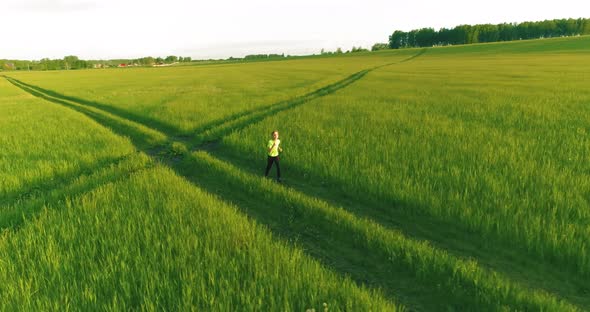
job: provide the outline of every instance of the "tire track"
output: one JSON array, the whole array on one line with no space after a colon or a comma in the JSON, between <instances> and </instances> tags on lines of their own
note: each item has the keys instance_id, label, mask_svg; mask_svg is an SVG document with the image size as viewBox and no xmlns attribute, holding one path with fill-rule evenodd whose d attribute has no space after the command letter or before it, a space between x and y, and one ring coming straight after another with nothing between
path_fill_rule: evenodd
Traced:
<instances>
[{"instance_id":1,"label":"tire track","mask_svg":"<svg viewBox=\"0 0 590 312\"><path fill-rule=\"evenodd\" d=\"M343 79L298 97L236 114L224 119L212 122L196 131L194 137L176 136L174 130L165 127L152 124L148 121L130 117L121 110L106 110L107 105L100 106L86 100L65 96L58 93L25 83L16 79L4 76L10 83L33 95L55 103L63 105L84 114L102 125L112 129L116 134L129 137L136 148L172 167L178 174L192 181L187 175L187 170L179 166L183 159L193 150L207 150L225 135L233 131L237 131L276 113L294 108L318 98L332 94L347 87L373 71L384 67L411 61L425 53L427 49L422 49L417 53L399 61L380 65L357 72ZM154 132L151 136L164 136L157 144L153 145L154 139L148 135L150 130ZM424 239L427 233L422 235ZM307 192L298 190L305 194Z\"/></svg>"},{"instance_id":2,"label":"tire track","mask_svg":"<svg viewBox=\"0 0 590 312\"><path fill-rule=\"evenodd\" d=\"M218 121L214 121L209 124L197 129L196 134L196 142L202 147L220 139L228 133L242 129L250 123L259 121L275 113L295 108L300 105L321 97L331 94L352 84L372 71L385 67L410 61L424 54L427 50L422 48L419 52L403 60L380 65L357 72L341 80L301 96L279 102L266 106L235 114L229 117Z\"/></svg>"},{"instance_id":3,"label":"tire track","mask_svg":"<svg viewBox=\"0 0 590 312\"><path fill-rule=\"evenodd\" d=\"M189 145L190 150L206 149L208 145L217 141L227 134L244 128L249 124L260 121L269 116L279 112L291 109L321 97L327 96L347 87L362 78L370 72L385 67L410 61L425 53L427 49L421 49L419 52L403 60L384 64L356 72L343 79L300 96L261 107L237 113L226 118L211 122L194 130L192 135L178 135L179 131L166 123L145 117L140 117L121 109L100 103L61 94L57 92L26 83L17 79L3 75L3 77L16 86L33 95L55 103L61 104L88 115L92 115L98 118L100 114L114 116L113 120L119 120L118 124L135 124L140 128L144 127L160 133L166 136L168 141L179 141ZM136 134L134 130L127 127L129 132L132 136ZM114 127L112 120L108 127ZM156 152L162 151L156 147ZM142 145L148 144L147 140Z\"/></svg>"},{"instance_id":4,"label":"tire track","mask_svg":"<svg viewBox=\"0 0 590 312\"><path fill-rule=\"evenodd\" d=\"M178 129L166 123L147 116L141 116L123 109L98 102L58 93L58 92L30 84L24 82L11 77L4 76L4 78L14 83L15 82L32 90L46 98L53 98L68 102L75 103L100 110L102 111L136 123L142 124L160 132L167 133L174 135L179 133Z\"/></svg>"},{"instance_id":5,"label":"tire track","mask_svg":"<svg viewBox=\"0 0 590 312\"><path fill-rule=\"evenodd\" d=\"M138 153L132 153L112 161L79 171L77 175L72 175L57 182L52 189L46 188L39 188L32 192L23 193L19 198L10 199L6 202L0 203L1 216L0 221L0 232L9 229L19 229L27 219L30 219L42 211L44 207L50 207L55 208L69 198L75 197L91 191L109 183L122 180L142 171L151 169L153 165L152 163L141 158Z\"/></svg>"},{"instance_id":6,"label":"tire track","mask_svg":"<svg viewBox=\"0 0 590 312\"><path fill-rule=\"evenodd\" d=\"M4 76L8 81L17 87L32 95L53 103L59 104L83 114L92 119L101 125L112 130L121 136L130 138L138 149L143 150L149 148L157 148L163 145L169 140L169 136L148 126L102 110L97 108L63 98L44 93L38 89L32 87L13 78Z\"/></svg>"}]
</instances>

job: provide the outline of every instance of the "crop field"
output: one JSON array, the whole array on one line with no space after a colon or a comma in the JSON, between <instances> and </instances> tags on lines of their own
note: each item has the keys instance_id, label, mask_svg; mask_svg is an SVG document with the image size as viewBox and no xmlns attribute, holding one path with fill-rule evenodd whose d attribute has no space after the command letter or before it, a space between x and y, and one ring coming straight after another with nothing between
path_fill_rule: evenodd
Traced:
<instances>
[{"instance_id":1,"label":"crop field","mask_svg":"<svg viewBox=\"0 0 590 312\"><path fill-rule=\"evenodd\" d=\"M423 49L407 49L279 61L178 67L11 73L0 79L0 167L3 175L0 184L0 310L106 310L341 311L590 311L590 36ZM265 145L272 130L279 129L284 151L281 155L282 183L264 177Z\"/></svg>"},{"instance_id":2,"label":"crop field","mask_svg":"<svg viewBox=\"0 0 590 312\"><path fill-rule=\"evenodd\" d=\"M164 129L182 134L191 134L217 120L224 119L242 112L262 107L308 93L359 71L379 65L397 62L410 55L410 50L392 54L381 54L375 57L366 58L353 55L341 58L320 58L303 61L299 60L251 63L239 65L218 65L188 66L168 68L141 68L130 70L111 69L92 71L23 72L18 74L17 79L103 109L124 114L127 118L168 127Z\"/></svg>"}]
</instances>

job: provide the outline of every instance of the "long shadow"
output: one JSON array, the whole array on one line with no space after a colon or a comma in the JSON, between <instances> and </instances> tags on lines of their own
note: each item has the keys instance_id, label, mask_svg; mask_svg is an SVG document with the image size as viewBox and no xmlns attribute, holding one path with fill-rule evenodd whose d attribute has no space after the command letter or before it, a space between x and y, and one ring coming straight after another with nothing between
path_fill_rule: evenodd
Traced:
<instances>
[{"instance_id":1,"label":"long shadow","mask_svg":"<svg viewBox=\"0 0 590 312\"><path fill-rule=\"evenodd\" d=\"M112 130L117 129L117 133L124 137L127 137L133 140L135 145L141 149L150 148L157 146L153 139L148 136L137 128L132 125L126 123L122 120L117 120L106 115L84 107L79 105L74 104L68 101L50 96L41 92L36 89L30 88L9 77L5 78L14 85L35 96L51 102L56 103L86 115L100 124Z\"/></svg>"},{"instance_id":2,"label":"long shadow","mask_svg":"<svg viewBox=\"0 0 590 312\"><path fill-rule=\"evenodd\" d=\"M298 190L344 207L350 211L374 220L388 227L402 230L409 235L431 241L443 248L454 252L462 256L475 257L484 262L489 262L489 266L499 269L493 262L507 263L521 258L522 267L530 268L530 260L514 255L503 246L495 244L485 244L484 248L478 244L488 241L466 229L460 229L460 225L445 223L415 211L420 211L419 207L415 207L410 203L392 202L390 207L385 208L382 202L372 202L364 200L350 200L346 202L341 199L346 197L346 193L328 196L332 192L323 192L321 186L306 186L301 182ZM376 66L370 69L358 72L340 81L297 98L241 113L227 119L212 123L212 128L204 135L198 148L203 149L210 149L212 144L207 143L231 131L235 131L277 112L295 107L313 99L330 94L349 85L362 77L371 70L391 65L409 61L425 53L427 49L421 49L418 53L400 61ZM109 118L58 99L48 97L43 94L44 89L16 82L9 80L14 84L33 94L77 110L111 128L118 127L121 135L131 135L134 143L141 148L148 145L144 138L143 133L135 131L132 127L123 128L120 123L114 122ZM145 150L150 155L158 154L158 149ZM329 185L338 185L338 181L330 181ZM78 104L91 103L88 101L82 101ZM418 215L420 223L414 222ZM377 209L365 209L372 206ZM55 92L51 94L61 96Z\"/></svg>"},{"instance_id":3,"label":"long shadow","mask_svg":"<svg viewBox=\"0 0 590 312\"><path fill-rule=\"evenodd\" d=\"M209 132L216 128L221 127L225 124L231 123L237 120L250 115L258 114L267 110L273 109L276 107L282 107L287 106L292 102L298 103L302 101L306 98L314 98L318 95L329 90L332 90L338 85L352 78L352 77L365 74L367 70L364 70L365 73L362 71L355 73L335 83L321 88L301 96L290 99L277 102L267 106L258 107L251 109L239 112L222 119L212 121L202 126L195 129L194 131L197 135L204 132Z\"/></svg>"},{"instance_id":4,"label":"long shadow","mask_svg":"<svg viewBox=\"0 0 590 312\"><path fill-rule=\"evenodd\" d=\"M452 273L432 272L422 277L417 268L395 260L389 250L390 246L376 245L362 238L363 234L356 228L352 229L342 220L331 218L330 214L325 214L313 206L318 204L312 200L306 202L296 196L289 196L272 188L284 188L283 184L273 186L273 181L265 184L252 181L261 175L246 173L250 178L241 179L240 167L232 165L205 152L200 153L206 153L214 162L204 161L196 157L186 157L183 162L170 165L176 172L199 187L231 203L258 222L267 226L278 237L288 242L301 246L306 252L337 272L349 276L357 282L384 291L385 295L415 310L488 310L492 305L478 294L477 287L473 288L469 281L461 281L455 278ZM508 302L503 302L514 307L524 303ZM226 168L222 170L213 163L222 163ZM300 193L303 198L315 199L308 194ZM332 206L336 211L341 206ZM364 218L353 213L356 218ZM410 237L414 241L420 241L414 237ZM529 288L539 290L538 286Z\"/></svg>"},{"instance_id":5,"label":"long shadow","mask_svg":"<svg viewBox=\"0 0 590 312\"><path fill-rule=\"evenodd\" d=\"M270 115L284 110L291 109L317 98L328 95L348 86L372 71L384 67L409 61L425 53L427 49L422 49L415 54L403 60L380 65L357 72L341 80L313 91L301 96L240 112L221 119L212 121L191 131L193 135L182 132L177 128L159 120L135 114L119 108L98 102L61 94L55 91L32 85L5 75L3 77L16 86L36 96L74 108L69 102L98 109L123 119L129 120L165 134L169 137L186 143L190 142L194 146L202 145L218 139L228 133L244 127L250 123L261 120ZM190 137L193 137L192 143Z\"/></svg>"},{"instance_id":6,"label":"long shadow","mask_svg":"<svg viewBox=\"0 0 590 312\"><path fill-rule=\"evenodd\" d=\"M82 175L87 175L102 168L117 164L128 157L128 155L118 157L109 157L93 164L84 164L77 169L55 174L49 179L44 179L40 178L23 185L18 189L4 194L0 200L0 206L13 205L20 201L26 200L35 197L43 196L51 191L51 188L58 188L71 183L73 181Z\"/></svg>"},{"instance_id":7,"label":"long shadow","mask_svg":"<svg viewBox=\"0 0 590 312\"><path fill-rule=\"evenodd\" d=\"M141 115L136 114L120 108L94 101L90 101L82 98L61 94L55 91L29 84L11 77L4 76L7 80L16 82L21 85L40 93L56 99L73 102L98 109L119 117L125 119L144 125L157 131L170 134L170 136L175 136L184 134L179 129L169 124L156 119Z\"/></svg>"},{"instance_id":8,"label":"long shadow","mask_svg":"<svg viewBox=\"0 0 590 312\"><path fill-rule=\"evenodd\" d=\"M197 145L211 142L230 132L238 130L252 122L259 121L268 116L281 111L294 108L302 104L323 96L328 95L348 86L372 71L385 67L410 61L424 54L427 50L422 48L419 52L403 60L380 65L357 72L341 80L301 96L279 102L266 106L255 108L237 113L222 119L213 121L194 130L197 138Z\"/></svg>"},{"instance_id":9,"label":"long shadow","mask_svg":"<svg viewBox=\"0 0 590 312\"><path fill-rule=\"evenodd\" d=\"M541 288L569 299L583 306L590 306L590 285L570 266L565 267L556 261L547 260L539 261L536 255L526 251L515 249L513 243L500 239L491 239L478 232L469 229L459 223L444 221L424 213L425 209L412 203L392 199L386 203L363 198L352 198L345 191L337 192L320 184L312 185L302 175L290 186L301 192L324 200L337 206L341 206L357 215L371 219L389 228L396 229L414 238L430 241L435 245L460 257L467 258L474 258L487 267L517 277L519 281L536 288ZM427 50L422 48L418 53L398 62L380 65L370 69L356 73L336 83L306 95L249 113L243 116L220 123L211 131L203 136L198 149L214 151L219 138L230 132L239 130L280 111L290 109L316 98L332 93L349 85L375 69L410 61L424 54ZM257 173L258 168L254 168L251 162L243 162L238 165L242 168L249 168L251 173ZM340 181L323 178L317 178L324 181L327 185L338 186ZM223 160L234 162L229 156Z\"/></svg>"},{"instance_id":10,"label":"long shadow","mask_svg":"<svg viewBox=\"0 0 590 312\"><path fill-rule=\"evenodd\" d=\"M12 84L35 96L63 105L96 119L102 124L110 128L116 127L120 128L126 125L92 110L83 107L89 107L106 112L122 119L129 120L162 133L173 139L198 147L217 139L230 132L241 129L254 122L259 121L275 113L293 108L317 98L328 95L348 86L366 75L371 70L362 70L347 77L337 82L321 88L302 96L270 105L242 112L221 120L214 121L198 129L196 134L192 138L184 135L178 135L177 130L162 124L154 126L157 122L151 120L147 122L138 118L127 112L94 102L62 95L56 92L28 84L13 78L4 76ZM145 136L134 127L127 126L123 135L145 140L137 144L143 148L154 144L144 137Z\"/></svg>"},{"instance_id":11,"label":"long shadow","mask_svg":"<svg viewBox=\"0 0 590 312\"><path fill-rule=\"evenodd\" d=\"M302 96L290 100L277 103L255 111L251 111L236 118L227 119L223 122L218 123L215 127L203 131L196 135L197 139L197 146L216 140L231 132L240 130L254 123L262 120L267 117L282 111L289 110L318 98L331 94L350 85L365 76L370 70L362 70L344 79Z\"/></svg>"},{"instance_id":12,"label":"long shadow","mask_svg":"<svg viewBox=\"0 0 590 312\"><path fill-rule=\"evenodd\" d=\"M225 128L237 120L242 120L252 115L256 116L268 110L277 111L283 110L288 108L334 92L345 87L364 76L370 70L364 70L353 74L340 81L318 89L302 96L274 103L270 105L255 108L234 114L222 119L212 121L191 131L197 136L196 143L201 143L205 140L209 140L212 138L202 138L198 135L202 133L215 132L215 128ZM122 109L94 101L91 101L76 97L61 94L55 91L32 85L11 77L3 76L10 82L20 87L26 87L26 91L45 99L59 100L73 102L81 105L93 107L109 113L124 119L130 120L166 134L171 137L179 136L180 140L190 137L185 133L181 133L179 129L168 124L152 118L137 115Z\"/></svg>"},{"instance_id":13,"label":"long shadow","mask_svg":"<svg viewBox=\"0 0 590 312\"><path fill-rule=\"evenodd\" d=\"M391 201L386 205L382 202L365 199L352 198L345 192L335 193L322 185L310 185L301 177L290 186L302 193L322 199L337 206L341 206L357 215L371 219L389 228L399 230L411 237L432 242L436 246L463 258L475 258L485 266L508 275L518 277L519 282L529 285L533 288L540 288L560 296L582 306L590 307L590 287L583 277L570 267L564 267L552 261L536 261L536 255L522 256L528 252L515 251L511 242L491 239L469 229L457 223L443 221L420 211L425 210L415 204L397 200ZM370 69L360 71L340 81L299 97L237 114L223 120L215 121L200 129L198 144L195 149L206 150L214 150L219 138L230 132L239 130L278 112L294 108L312 100L335 92L353 83L371 71L388 66L410 61L424 54L427 50L422 48L418 53L400 61L376 66ZM341 181L322 178L329 185L338 185ZM239 167L250 167L250 172L255 172L251 164L242 162ZM224 160L234 162L225 156Z\"/></svg>"},{"instance_id":14,"label":"long shadow","mask_svg":"<svg viewBox=\"0 0 590 312\"><path fill-rule=\"evenodd\" d=\"M340 89L344 88L361 78L371 70L362 70L347 77L339 81L316 90L299 97L240 112L225 118L210 122L194 130L194 140L191 145L197 145L205 143L234 130L242 127L254 121L262 119L271 114L284 110L292 108L312 100L335 92ZM92 107L106 112L123 119L126 119L161 132L180 141L190 142L192 137L185 134L180 134L178 129L156 120L137 116L124 110L107 105L74 97L63 95L51 90L28 84L16 79L9 77L3 76L14 85L34 95L60 104L67 105L72 108L82 112L80 108L68 102L73 102L82 106ZM83 113L93 113L92 111L84 110Z\"/></svg>"},{"instance_id":15,"label":"long shadow","mask_svg":"<svg viewBox=\"0 0 590 312\"><path fill-rule=\"evenodd\" d=\"M241 212L267 227L277 238L300 247L309 255L317 259L323 264L341 274L348 276L360 284L381 290L385 296L415 311L434 311L441 308L441 303L446 302L448 294L435 287L433 283L420 283L414 272L405 268L392 266L388 257L351 238L356 233L350 233L326 220L319 221L305 212L305 208L283 197L269 189L262 189L235 178L225 172L205 163L198 163L194 159L186 158L184 160L171 166L174 171L202 189L237 207ZM305 222L312 218L314 222Z\"/></svg>"},{"instance_id":16,"label":"long shadow","mask_svg":"<svg viewBox=\"0 0 590 312\"><path fill-rule=\"evenodd\" d=\"M355 272L362 267L362 271L354 276L357 281L365 283L368 287L381 287L389 297L393 297L398 288L394 285L400 285L396 278L380 273L386 270L390 270L385 259L373 260L352 250L346 245L324 240L329 235L308 235L309 231L299 228L295 229L291 226L284 229L292 229L284 234L302 233L299 236L304 248L309 248L308 252L318 251L322 250L327 251L323 258L328 265L332 264L341 273L347 275ZM261 207L254 197L245 192L232 192L226 194L225 190L235 190L227 187L228 183L234 183L236 181L220 179L214 180L204 179L200 174L206 171L190 162L188 166L184 156L181 160L157 156L156 160L166 164L180 176L184 177L195 185L218 195L222 200L226 197L231 198L230 202L247 206L243 210L247 212L255 208ZM43 98L48 98L50 101L79 111L95 121L108 127L118 135L126 136L129 129L112 120L106 116L95 114L90 114L86 111L65 101L51 98L39 92L13 82L17 86L34 95ZM436 296L430 291L422 292L423 287L408 281L403 285L412 289L411 293L418 292L429 298L417 297L409 294L403 301L408 305L421 309ZM266 214L266 218L260 218L261 224L266 224L273 230L281 230L282 226L283 214L279 213L272 218L268 218L273 214ZM150 155L150 149L145 146L146 139L133 135L128 137L137 148ZM408 275L408 279L412 279L412 273L404 270L395 271L395 276ZM18 219L14 218L9 225L13 226L25 218ZM20 213L26 216L41 208L35 208L30 212ZM34 207L39 207L43 204L39 198L39 202L33 203ZM339 252L335 254L330 250L338 250ZM441 294L439 302L445 298ZM263 216L262 211L259 212L258 216ZM240 198L244 201L235 200ZM211 174L204 177L211 177ZM426 310L432 310L433 307Z\"/></svg>"},{"instance_id":17,"label":"long shadow","mask_svg":"<svg viewBox=\"0 0 590 312\"><path fill-rule=\"evenodd\" d=\"M422 50L421 48L419 52L401 61L400 63L407 62L412 60L418 57L423 55L423 54L427 52L427 48L423 48ZM380 68L387 65L382 65L378 67Z\"/></svg>"},{"instance_id":18,"label":"long shadow","mask_svg":"<svg viewBox=\"0 0 590 312\"><path fill-rule=\"evenodd\" d=\"M272 215L267 204L263 210L259 204L258 190L251 194L244 190L249 190L249 186L239 184L241 181L234 181L229 177L217 177L213 175L199 175L208 168L198 167L193 163L188 163L182 159L164 158L160 160L167 164L179 174L197 185L236 203L246 212L257 218L262 223L267 225L286 239L291 235L296 235L304 246L310 246L309 253L321 259L328 265L333 267L345 275L352 275L354 279L370 286L382 288L392 297L396 294L402 294L400 298L408 305L419 308L423 307L429 310L439 308L442 301L447 303L450 295L454 296L457 303L471 300L467 294L449 294L447 290L429 286L429 283L415 283L417 273L398 268L392 268L386 255L380 254L370 254L374 250L364 249L369 255L354 250L363 246L346 244L349 233L340 233L336 236L325 233L323 227L307 229L305 223L292 222L300 212L295 206L287 207L289 214L286 219L290 223L285 223L285 214ZM80 111L97 122L109 127L116 133L123 136L128 136L129 127L111 119L105 115L90 113L81 108L61 100L51 99L51 101ZM146 139L142 137L143 133L139 132L129 137L133 144L139 149L149 154L149 150L145 145ZM24 86L18 86L37 96L46 97L35 90L28 89ZM238 182L241 192L234 192L235 188L227 186ZM328 222L327 227L334 229L339 227ZM428 302L437 302L436 306L428 307ZM472 302L473 307L477 306L477 302ZM438 297L440 300L431 300Z\"/></svg>"},{"instance_id":19,"label":"long shadow","mask_svg":"<svg viewBox=\"0 0 590 312\"><path fill-rule=\"evenodd\" d=\"M236 129L241 128L252 122L262 119L274 113L292 108L312 100L335 92L340 89L344 88L361 78L367 73L375 68L360 71L332 84L323 87L299 97L240 112L219 120L212 121L192 131L193 135L188 135L165 123L151 118L141 117L127 111L108 105L75 97L63 95L54 91L46 89L26 83L11 77L3 76L12 84L38 97L70 107L86 114L97 114L89 110L82 110L71 103L94 108L108 113L123 119L129 120L165 134L171 138L196 146L203 144L218 138L223 135ZM133 128L128 130L133 132ZM390 65L394 63L384 65Z\"/></svg>"},{"instance_id":20,"label":"long shadow","mask_svg":"<svg viewBox=\"0 0 590 312\"><path fill-rule=\"evenodd\" d=\"M433 246L437 247L463 259L476 259L482 266L512 277L520 283L535 289L542 289L583 307L590 308L590 283L573 268L546 260L540 260L533 254L515 247L513 242L492 238L467 228L461 224L441 220L426 213L426 209L415 203L394 199L386 200L366 198L348 193L339 179L323 177L316 177L292 164L282 163L282 171L289 171L289 177L283 185L302 193L322 200L334 206L340 207L360 217L369 219L389 229L396 230L413 239L431 242ZM260 175L265 164L257 164L217 145L209 145L206 151L224 162L229 163L251 174Z\"/></svg>"},{"instance_id":21,"label":"long shadow","mask_svg":"<svg viewBox=\"0 0 590 312\"><path fill-rule=\"evenodd\" d=\"M134 164L126 169L121 168L122 163L130 159L129 155L115 161L98 166L94 168L89 168L75 177L65 180L49 189L41 190L29 196L1 204L0 207L0 231L10 228L17 229L21 227L27 219L31 218L38 214L45 207L54 207L58 205L68 198L72 198L89 192L106 184L127 178L133 174L150 168L151 164ZM100 173L113 166L118 168L107 174Z\"/></svg>"}]
</instances>

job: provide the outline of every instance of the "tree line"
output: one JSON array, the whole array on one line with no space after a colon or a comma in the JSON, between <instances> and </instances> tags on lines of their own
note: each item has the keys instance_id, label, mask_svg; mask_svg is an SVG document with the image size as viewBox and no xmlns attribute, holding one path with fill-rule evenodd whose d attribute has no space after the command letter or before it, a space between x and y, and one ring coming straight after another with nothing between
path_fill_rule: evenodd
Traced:
<instances>
[{"instance_id":1,"label":"tree line","mask_svg":"<svg viewBox=\"0 0 590 312\"><path fill-rule=\"evenodd\" d=\"M453 28L440 28L438 31L432 28L424 28L412 30L408 32L397 30L389 37L388 47L394 49L416 47L424 47L479 43L505 41L546 38L568 36L583 35L590 34L590 19L581 18L577 19L570 18L568 19L557 19L532 22L492 24L460 25ZM380 45L377 49L382 48Z\"/></svg>"},{"instance_id":2,"label":"tree line","mask_svg":"<svg viewBox=\"0 0 590 312\"><path fill-rule=\"evenodd\" d=\"M533 22L491 24L461 25L451 28L441 28L437 30L430 28L415 29L407 32L399 30L394 31L389 37L389 43L377 43L372 46L371 51L387 49L440 46L518 40L583 35L590 35L590 18L567 19L556 19ZM149 66L170 64L180 62L192 62L191 57L174 56L160 57L155 58L150 56L136 59L90 60L83 60L71 55L60 59L54 59L44 58L38 61L18 60L0 60L0 71L5 70L63 70L125 66ZM286 58L290 57L283 54L254 54L239 58L230 57L228 61L241 60L257 60ZM321 55L326 55L361 52L369 51L367 49L353 46L352 50L344 52L339 48L333 52L321 50Z\"/></svg>"},{"instance_id":3,"label":"tree line","mask_svg":"<svg viewBox=\"0 0 590 312\"><path fill-rule=\"evenodd\" d=\"M155 58L150 56L136 59L123 59L101 60L84 60L80 59L76 56L70 55L71 56L66 56L62 59L54 59L44 58L38 61L20 60L0 60L0 70L70 70L92 68L103 68L123 66L148 66L170 64L180 62L192 62L192 57L172 56L168 56L164 58L160 57Z\"/></svg>"}]
</instances>

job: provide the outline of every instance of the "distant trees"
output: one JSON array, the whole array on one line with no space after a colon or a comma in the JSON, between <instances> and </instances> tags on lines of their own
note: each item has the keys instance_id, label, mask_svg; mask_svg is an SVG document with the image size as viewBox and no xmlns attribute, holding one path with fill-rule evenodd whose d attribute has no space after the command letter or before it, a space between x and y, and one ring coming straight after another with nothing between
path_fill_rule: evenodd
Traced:
<instances>
[{"instance_id":1,"label":"distant trees","mask_svg":"<svg viewBox=\"0 0 590 312\"><path fill-rule=\"evenodd\" d=\"M178 57L176 56L167 56L165 59L165 63L174 63L178 61Z\"/></svg>"},{"instance_id":2,"label":"distant trees","mask_svg":"<svg viewBox=\"0 0 590 312\"><path fill-rule=\"evenodd\" d=\"M18 60L0 60L0 70L39 70L43 71L48 70L72 70L90 68L98 68L115 67L124 64L127 66L151 66L157 64L170 64L176 62L192 62L192 57L169 56L164 59L160 57L156 58L149 56L136 59L93 60L83 60L74 55L65 56L65 57L62 59L54 59L44 58L38 61Z\"/></svg>"},{"instance_id":3,"label":"distant trees","mask_svg":"<svg viewBox=\"0 0 590 312\"><path fill-rule=\"evenodd\" d=\"M389 44L387 43L376 43L372 46L371 51L375 51L384 50L389 48Z\"/></svg>"},{"instance_id":4,"label":"distant trees","mask_svg":"<svg viewBox=\"0 0 590 312\"><path fill-rule=\"evenodd\" d=\"M494 42L499 41L499 29L497 25L487 24L483 24L485 25L480 25L477 33L478 39L477 37L478 42Z\"/></svg>"},{"instance_id":5,"label":"distant trees","mask_svg":"<svg viewBox=\"0 0 590 312\"><path fill-rule=\"evenodd\" d=\"M179 56L178 58L178 62L191 62L192 60L192 58L190 57L185 57Z\"/></svg>"},{"instance_id":6,"label":"distant trees","mask_svg":"<svg viewBox=\"0 0 590 312\"><path fill-rule=\"evenodd\" d=\"M321 55L327 55L342 54L344 53L340 47L339 47L335 50L337 51L326 51L326 50L322 48L321 51Z\"/></svg>"},{"instance_id":7,"label":"distant trees","mask_svg":"<svg viewBox=\"0 0 590 312\"><path fill-rule=\"evenodd\" d=\"M81 69L88 68L88 62L84 60L80 60L77 56L72 55L64 57L63 62L63 69L69 70L70 69Z\"/></svg>"},{"instance_id":8,"label":"distant trees","mask_svg":"<svg viewBox=\"0 0 590 312\"><path fill-rule=\"evenodd\" d=\"M590 34L590 19L581 18L577 19L559 19L534 22L511 23L495 24L460 25L450 29L442 28L437 31L432 28L425 28L417 29L406 32L400 30L396 30L390 35L388 44L389 48L395 49L411 47L423 47L478 43L543 38L580 35Z\"/></svg>"},{"instance_id":9,"label":"distant trees","mask_svg":"<svg viewBox=\"0 0 590 312\"><path fill-rule=\"evenodd\" d=\"M415 33L414 41L417 46L431 46L435 45L437 32L432 28L422 28Z\"/></svg>"},{"instance_id":10,"label":"distant trees","mask_svg":"<svg viewBox=\"0 0 590 312\"><path fill-rule=\"evenodd\" d=\"M243 59L246 60L250 60L269 59L278 59L283 58L286 56L283 54L254 54L250 55L246 55Z\"/></svg>"},{"instance_id":11,"label":"distant trees","mask_svg":"<svg viewBox=\"0 0 590 312\"><path fill-rule=\"evenodd\" d=\"M33 70L33 62L29 61L11 60L0 60L0 71L5 70L11 71L14 70L29 70L29 69Z\"/></svg>"},{"instance_id":12,"label":"distant trees","mask_svg":"<svg viewBox=\"0 0 590 312\"><path fill-rule=\"evenodd\" d=\"M56 59L52 60L48 58L45 58L40 60L41 68L41 70L56 70L65 69L65 65L63 61L64 60L60 60Z\"/></svg>"},{"instance_id":13,"label":"distant trees","mask_svg":"<svg viewBox=\"0 0 590 312\"><path fill-rule=\"evenodd\" d=\"M155 64L156 61L153 57L149 56L148 57L144 57L139 59L139 64L146 66L151 66L151 65Z\"/></svg>"},{"instance_id":14,"label":"distant trees","mask_svg":"<svg viewBox=\"0 0 590 312\"><path fill-rule=\"evenodd\" d=\"M408 33L398 30L396 30L389 38L389 47L393 49L398 49L402 47L405 47L409 46L407 42L408 38Z\"/></svg>"},{"instance_id":15,"label":"distant trees","mask_svg":"<svg viewBox=\"0 0 590 312\"><path fill-rule=\"evenodd\" d=\"M364 52L368 52L368 49L362 48L361 46L357 47L353 46L351 50L351 53Z\"/></svg>"},{"instance_id":16,"label":"distant trees","mask_svg":"<svg viewBox=\"0 0 590 312\"><path fill-rule=\"evenodd\" d=\"M326 50L322 48L320 53L322 54L320 55L329 55L342 54L353 53L364 52L368 52L369 50L361 46L355 47L357 46L352 46L351 50L343 51L342 48L338 47L335 51L326 51ZM389 48L387 43L378 43L374 45L373 44L372 51L376 51L376 49L387 49Z\"/></svg>"},{"instance_id":17,"label":"distant trees","mask_svg":"<svg viewBox=\"0 0 590 312\"><path fill-rule=\"evenodd\" d=\"M59 70L80 69L92 67L91 61L80 60L78 57L70 55L65 57L62 59L54 59L44 58L38 61L20 60L0 60L0 70Z\"/></svg>"}]
</instances>

